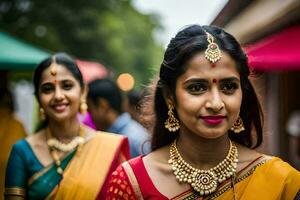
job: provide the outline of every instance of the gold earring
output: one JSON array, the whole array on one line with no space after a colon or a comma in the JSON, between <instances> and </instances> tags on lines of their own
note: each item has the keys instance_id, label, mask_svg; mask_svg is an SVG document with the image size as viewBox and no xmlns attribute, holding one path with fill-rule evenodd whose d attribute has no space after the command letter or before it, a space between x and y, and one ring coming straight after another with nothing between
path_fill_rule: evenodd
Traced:
<instances>
[{"instance_id":1,"label":"gold earring","mask_svg":"<svg viewBox=\"0 0 300 200\"><path fill-rule=\"evenodd\" d=\"M239 116L237 120L230 129L231 130L235 133L239 133L245 130L243 123L242 118Z\"/></svg>"},{"instance_id":2,"label":"gold earring","mask_svg":"<svg viewBox=\"0 0 300 200\"><path fill-rule=\"evenodd\" d=\"M41 108L39 110L40 119L43 121L46 119L46 115L44 110L45 109Z\"/></svg>"},{"instance_id":3,"label":"gold earring","mask_svg":"<svg viewBox=\"0 0 300 200\"><path fill-rule=\"evenodd\" d=\"M87 105L85 100L81 100L80 107L79 108L79 112L83 115L85 115L87 113L88 105Z\"/></svg>"},{"instance_id":4,"label":"gold earring","mask_svg":"<svg viewBox=\"0 0 300 200\"><path fill-rule=\"evenodd\" d=\"M169 116L167 120L165 122L165 128L169 130L171 132L176 132L180 127L180 125L178 119L175 118L173 111L174 107L170 104L168 106L169 111L168 109L168 116Z\"/></svg>"}]
</instances>

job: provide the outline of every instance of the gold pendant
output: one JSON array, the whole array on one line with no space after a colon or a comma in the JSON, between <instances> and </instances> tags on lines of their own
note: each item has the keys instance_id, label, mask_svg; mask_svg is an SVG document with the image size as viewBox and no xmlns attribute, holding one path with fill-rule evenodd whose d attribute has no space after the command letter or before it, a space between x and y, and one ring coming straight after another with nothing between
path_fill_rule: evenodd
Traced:
<instances>
[{"instance_id":1,"label":"gold pendant","mask_svg":"<svg viewBox=\"0 0 300 200\"><path fill-rule=\"evenodd\" d=\"M177 180L181 183L187 183L197 192L202 196L211 194L217 190L218 184L231 177L235 173L238 161L238 151L236 146L230 141L230 147L227 155L224 160L214 167L210 169L206 170L199 169L195 168L189 164L183 159L178 150L176 146L176 139L170 146L170 158L168 162L172 167L173 172Z\"/></svg>"},{"instance_id":2,"label":"gold pendant","mask_svg":"<svg viewBox=\"0 0 300 200\"><path fill-rule=\"evenodd\" d=\"M207 40L209 44L208 45L206 51L205 49L205 54L206 60L207 58L210 62L214 63L216 62L222 57L221 52L217 44L217 43L214 42L214 38L210 33L206 32L207 36Z\"/></svg>"}]
</instances>

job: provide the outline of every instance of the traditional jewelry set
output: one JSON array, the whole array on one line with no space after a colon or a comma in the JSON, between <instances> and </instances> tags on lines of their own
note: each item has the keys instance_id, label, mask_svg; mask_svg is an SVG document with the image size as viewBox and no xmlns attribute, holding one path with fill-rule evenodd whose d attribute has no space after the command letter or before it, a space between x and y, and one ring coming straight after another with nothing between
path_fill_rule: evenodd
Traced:
<instances>
[{"instance_id":1,"label":"traditional jewelry set","mask_svg":"<svg viewBox=\"0 0 300 200\"><path fill-rule=\"evenodd\" d=\"M79 132L78 136L75 136L70 142L66 144L61 142L57 139L53 137L49 128L50 127L46 128L46 132L47 144L49 148L51 156L52 157L57 168L57 172L60 174L64 173L63 172L63 170L60 165L61 165L61 162L58 153L59 152L67 153L76 148L77 148L77 151L80 152L83 144L84 144L85 140L83 136L84 132L83 128L80 124L79 128Z\"/></svg>"},{"instance_id":2,"label":"traditional jewelry set","mask_svg":"<svg viewBox=\"0 0 300 200\"><path fill-rule=\"evenodd\" d=\"M238 152L237 148L234 143L230 142L230 148L227 155L225 159L213 168L206 170L196 168L187 163L182 157L177 148L176 144L176 140L170 145L170 158L168 162L172 167L173 172L176 178L180 183L184 182L189 184L196 191L200 193L200 195L208 195L216 191L219 184L228 178L235 174L238 161Z\"/></svg>"}]
</instances>

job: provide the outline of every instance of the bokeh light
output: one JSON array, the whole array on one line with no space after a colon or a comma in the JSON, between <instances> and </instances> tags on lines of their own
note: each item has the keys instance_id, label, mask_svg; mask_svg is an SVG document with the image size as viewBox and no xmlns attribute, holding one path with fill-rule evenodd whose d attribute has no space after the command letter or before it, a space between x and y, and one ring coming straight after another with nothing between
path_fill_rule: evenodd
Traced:
<instances>
[{"instance_id":1,"label":"bokeh light","mask_svg":"<svg viewBox=\"0 0 300 200\"><path fill-rule=\"evenodd\" d=\"M134 78L131 74L127 73L123 73L122 75L121 73L117 79L117 83L120 89L124 91L129 91L133 89L135 83L135 79Z\"/></svg>"}]
</instances>

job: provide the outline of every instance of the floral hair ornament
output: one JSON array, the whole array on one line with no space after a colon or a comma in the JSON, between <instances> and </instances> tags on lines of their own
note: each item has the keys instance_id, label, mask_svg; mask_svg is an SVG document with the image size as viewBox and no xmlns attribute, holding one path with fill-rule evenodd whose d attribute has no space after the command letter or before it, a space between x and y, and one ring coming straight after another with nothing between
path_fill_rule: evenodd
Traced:
<instances>
[{"instance_id":1,"label":"floral hair ornament","mask_svg":"<svg viewBox=\"0 0 300 200\"><path fill-rule=\"evenodd\" d=\"M210 62L214 63L216 62L222 57L221 52L218 45L214 41L214 37L209 33L205 31L207 35L207 40L209 44L208 45L206 51L205 49L205 54L206 60L207 58Z\"/></svg>"}]
</instances>

